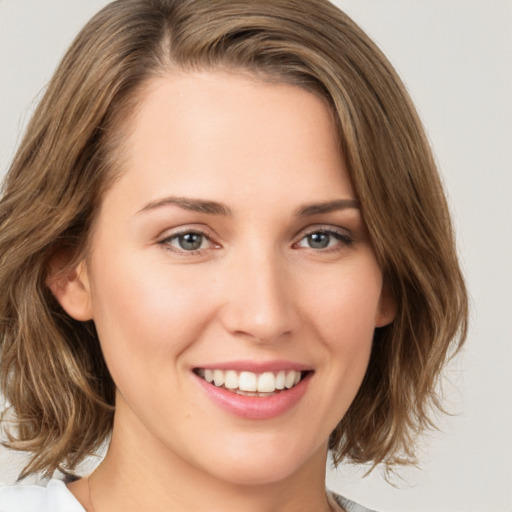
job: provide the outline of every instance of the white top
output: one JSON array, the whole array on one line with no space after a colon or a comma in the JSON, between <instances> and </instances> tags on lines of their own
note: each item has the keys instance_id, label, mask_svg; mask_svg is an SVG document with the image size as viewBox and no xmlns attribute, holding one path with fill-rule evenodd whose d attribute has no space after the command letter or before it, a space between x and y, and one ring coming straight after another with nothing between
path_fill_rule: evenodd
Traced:
<instances>
[{"instance_id":1,"label":"white top","mask_svg":"<svg viewBox=\"0 0 512 512\"><path fill-rule=\"evenodd\" d=\"M63 481L55 479L51 479L46 486L38 485L22 485L0 486L0 512L87 512L68 489Z\"/></svg>"},{"instance_id":2,"label":"white top","mask_svg":"<svg viewBox=\"0 0 512 512\"><path fill-rule=\"evenodd\" d=\"M46 486L40 485L20 485L0 486L0 512L87 512L69 490L63 481L55 479L51 479ZM334 500L348 512L372 512L372 511L340 496L332 494Z\"/></svg>"}]
</instances>

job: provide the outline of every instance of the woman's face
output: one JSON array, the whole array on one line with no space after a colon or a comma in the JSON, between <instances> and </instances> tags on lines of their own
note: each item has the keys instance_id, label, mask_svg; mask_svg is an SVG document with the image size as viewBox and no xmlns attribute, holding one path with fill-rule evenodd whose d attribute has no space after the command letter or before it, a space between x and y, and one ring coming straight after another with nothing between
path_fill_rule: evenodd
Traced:
<instances>
[{"instance_id":1,"label":"woman's face","mask_svg":"<svg viewBox=\"0 0 512 512\"><path fill-rule=\"evenodd\" d=\"M80 276L86 298L81 317L93 317L108 366L118 389L114 442L136 438L142 454L175 462L231 482L260 483L280 480L302 469L323 464L329 436L353 400L367 368L374 328L392 320L392 305L383 298L381 274L337 142L332 116L323 100L295 86L265 83L222 71L191 74L177 74L151 81L134 116L128 122L129 136L122 147L122 175L105 194L92 239L91 251ZM126 451L136 449L126 441Z\"/></svg>"}]
</instances>

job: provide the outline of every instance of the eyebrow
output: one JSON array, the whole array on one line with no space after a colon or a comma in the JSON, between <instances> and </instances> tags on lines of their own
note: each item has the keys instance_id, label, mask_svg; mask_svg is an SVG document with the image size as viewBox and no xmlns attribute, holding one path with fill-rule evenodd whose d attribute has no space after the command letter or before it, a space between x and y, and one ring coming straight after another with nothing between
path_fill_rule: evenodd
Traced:
<instances>
[{"instance_id":1,"label":"eyebrow","mask_svg":"<svg viewBox=\"0 0 512 512\"><path fill-rule=\"evenodd\" d=\"M213 201L192 198L171 196L158 200L149 203L141 209L138 213L154 210L165 206L174 205L186 210L202 213L227 216L232 214L231 209L224 204Z\"/></svg>"},{"instance_id":2,"label":"eyebrow","mask_svg":"<svg viewBox=\"0 0 512 512\"><path fill-rule=\"evenodd\" d=\"M232 215L232 210L227 206L221 203L214 201L185 197L172 196L150 202L143 207L138 213L154 210L166 206L177 206L183 209L200 213L227 216ZM355 199L340 199L323 202L300 205L295 211L294 215L300 218L312 216L345 209L359 209L359 202Z\"/></svg>"},{"instance_id":3,"label":"eyebrow","mask_svg":"<svg viewBox=\"0 0 512 512\"><path fill-rule=\"evenodd\" d=\"M359 209L359 202L355 199L338 199L340 200L335 200L324 202L308 204L300 206L295 212L295 217L305 217L317 215L345 209Z\"/></svg>"}]
</instances>

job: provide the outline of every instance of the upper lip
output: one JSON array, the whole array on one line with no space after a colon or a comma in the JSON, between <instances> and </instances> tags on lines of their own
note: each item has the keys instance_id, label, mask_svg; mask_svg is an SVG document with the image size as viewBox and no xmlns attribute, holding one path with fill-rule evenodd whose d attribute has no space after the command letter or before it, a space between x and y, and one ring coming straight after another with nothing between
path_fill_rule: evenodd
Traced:
<instances>
[{"instance_id":1,"label":"upper lip","mask_svg":"<svg viewBox=\"0 0 512 512\"><path fill-rule=\"evenodd\" d=\"M260 361L248 360L236 360L232 361L226 361L196 366L195 369L228 370L243 371L247 371L255 373L274 372L294 370L297 371L308 371L312 370L312 367L298 362L283 360Z\"/></svg>"}]
</instances>

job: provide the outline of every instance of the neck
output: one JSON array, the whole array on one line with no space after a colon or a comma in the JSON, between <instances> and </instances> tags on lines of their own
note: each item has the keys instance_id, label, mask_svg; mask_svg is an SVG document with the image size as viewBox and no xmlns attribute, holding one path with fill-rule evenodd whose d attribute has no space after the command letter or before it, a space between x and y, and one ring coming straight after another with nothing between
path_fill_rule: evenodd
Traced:
<instances>
[{"instance_id":1,"label":"neck","mask_svg":"<svg viewBox=\"0 0 512 512\"><path fill-rule=\"evenodd\" d=\"M128 512L144 510L160 511L177 510L181 512L195 512L202 509L211 512L289 512L330 511L325 489L325 468L327 452L326 446L322 445L300 468L280 480L256 483L230 482L212 475L182 459L147 435L144 431L126 427L115 422L111 444L103 462L89 479L92 508L95 512L115 512L119 511Z\"/></svg>"}]
</instances>

